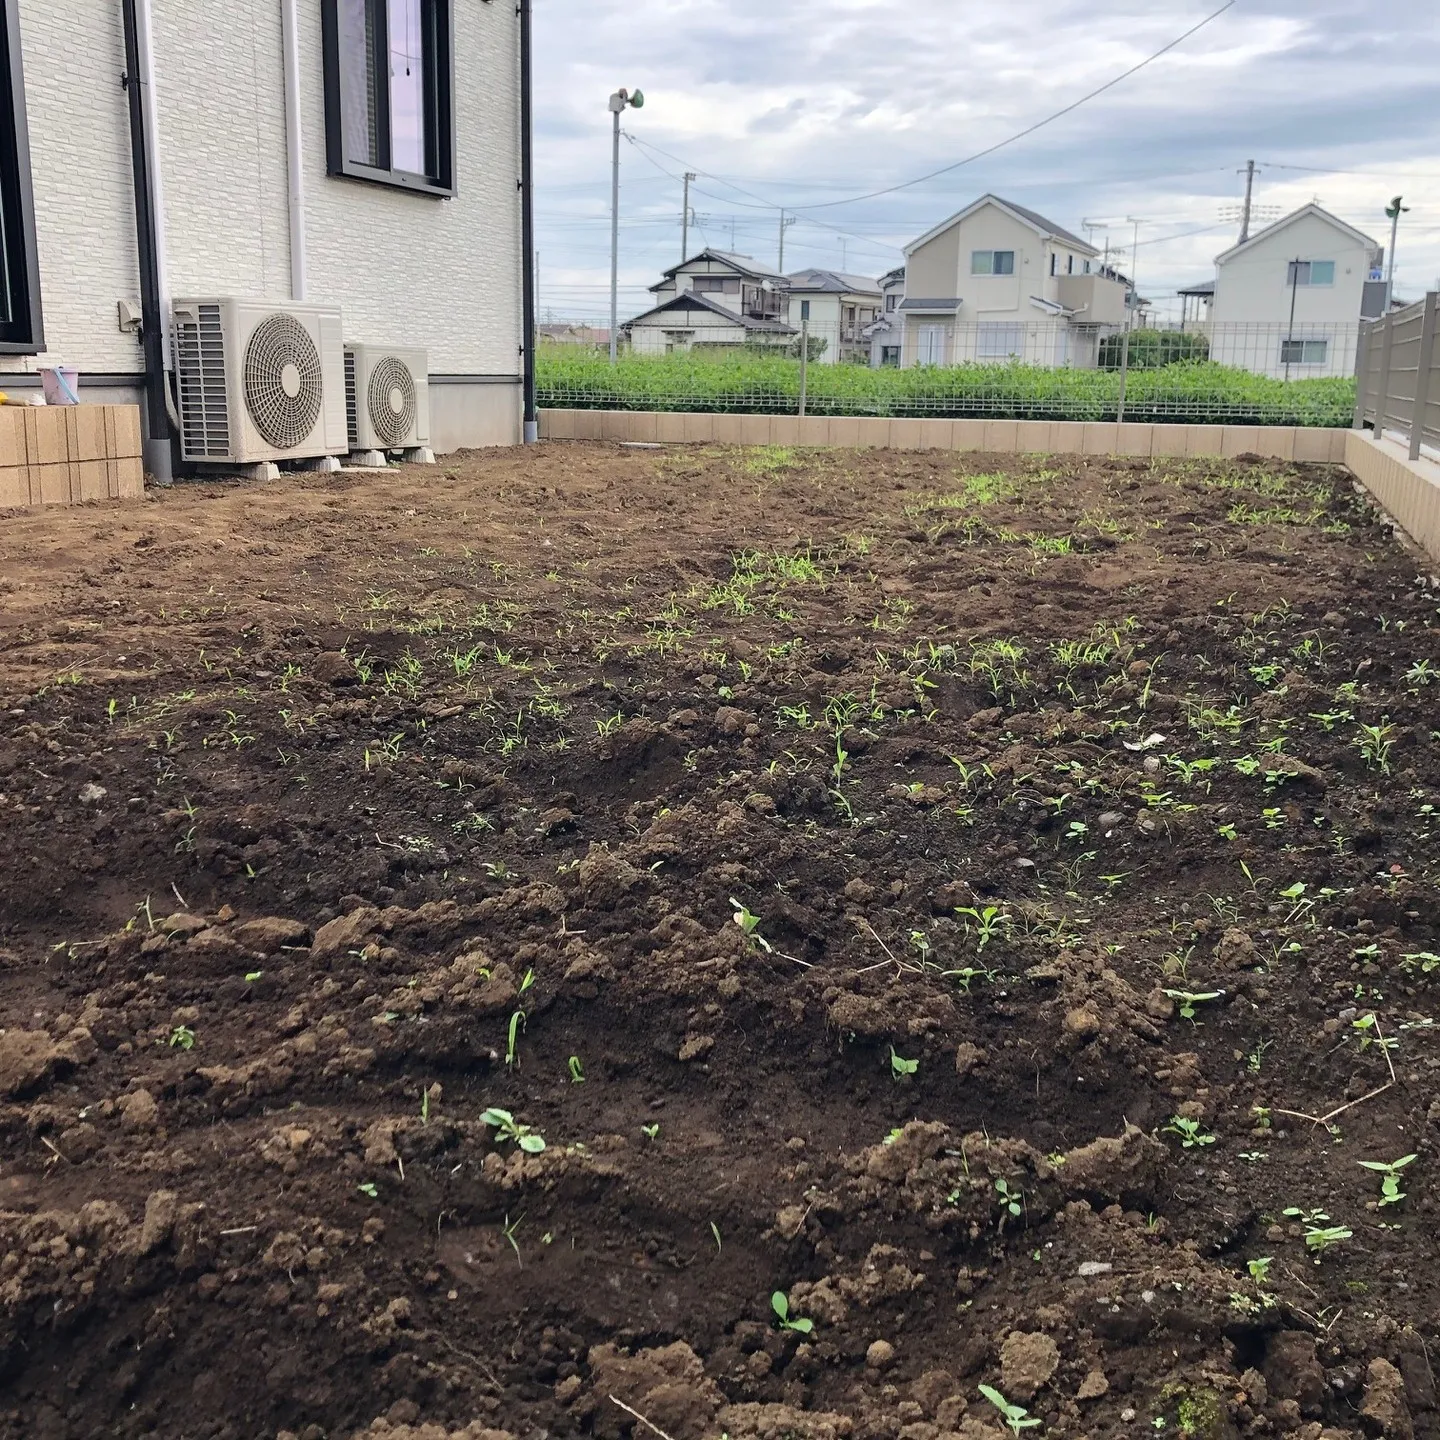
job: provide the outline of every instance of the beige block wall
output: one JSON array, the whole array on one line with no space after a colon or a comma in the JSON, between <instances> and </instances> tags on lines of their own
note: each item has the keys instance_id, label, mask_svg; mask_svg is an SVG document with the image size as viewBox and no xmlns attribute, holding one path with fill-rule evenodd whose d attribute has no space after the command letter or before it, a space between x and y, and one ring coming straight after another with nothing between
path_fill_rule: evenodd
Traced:
<instances>
[{"instance_id":1,"label":"beige block wall","mask_svg":"<svg viewBox=\"0 0 1440 1440\"><path fill-rule=\"evenodd\" d=\"M709 443L964 450L1003 453L1069 453L1107 455L1216 457L1252 454L1297 461L1345 464L1347 430L1314 428L965 419L954 420L888 419L881 417L813 417L547 409L540 412L541 438Z\"/></svg>"},{"instance_id":2,"label":"beige block wall","mask_svg":"<svg viewBox=\"0 0 1440 1440\"><path fill-rule=\"evenodd\" d=\"M1440 565L1440 465L1425 459L1410 461L1406 450L1395 442L1376 440L1371 432L1346 431L1345 464L1378 503L1428 555L1433 561Z\"/></svg>"},{"instance_id":3,"label":"beige block wall","mask_svg":"<svg viewBox=\"0 0 1440 1440\"><path fill-rule=\"evenodd\" d=\"M58 504L74 504L106 499L139 499L143 494L140 413L136 405L24 406L0 406L0 508Z\"/></svg>"}]
</instances>

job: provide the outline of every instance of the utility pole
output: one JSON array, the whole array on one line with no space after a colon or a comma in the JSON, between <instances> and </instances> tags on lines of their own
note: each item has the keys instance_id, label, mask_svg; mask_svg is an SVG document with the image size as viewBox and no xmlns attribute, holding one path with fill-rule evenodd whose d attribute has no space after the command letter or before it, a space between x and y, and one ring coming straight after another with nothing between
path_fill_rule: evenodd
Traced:
<instances>
[{"instance_id":1,"label":"utility pole","mask_svg":"<svg viewBox=\"0 0 1440 1440\"><path fill-rule=\"evenodd\" d=\"M1399 216L1410 208L1402 204L1402 196L1397 195L1386 209L1386 215L1392 220L1390 246L1387 256L1386 275L1386 313L1388 314L1393 302L1393 281Z\"/></svg>"},{"instance_id":2,"label":"utility pole","mask_svg":"<svg viewBox=\"0 0 1440 1440\"><path fill-rule=\"evenodd\" d=\"M638 88L631 93L622 88L611 95L608 105L613 121L612 170L611 261L609 357L612 367L617 361L618 319L618 272L620 136L620 116L627 107L642 108L644 103L644 94Z\"/></svg>"},{"instance_id":3,"label":"utility pole","mask_svg":"<svg viewBox=\"0 0 1440 1440\"><path fill-rule=\"evenodd\" d=\"M1294 342L1293 333L1298 283L1299 266L1303 262L1297 257L1290 263L1291 281L1291 298L1287 336L1282 345L1284 364L1284 380L1288 382L1290 378L1290 368Z\"/></svg>"},{"instance_id":4,"label":"utility pole","mask_svg":"<svg viewBox=\"0 0 1440 1440\"><path fill-rule=\"evenodd\" d=\"M682 240L681 261L682 265L688 257L688 231L690 219L689 189L691 182L698 178L694 172L684 172L683 179L682 230Z\"/></svg>"},{"instance_id":5,"label":"utility pole","mask_svg":"<svg viewBox=\"0 0 1440 1440\"><path fill-rule=\"evenodd\" d=\"M1135 317L1138 313L1138 288L1136 276L1138 269L1138 231L1142 220L1127 216L1126 220L1134 226L1134 237L1132 253L1132 274L1130 278L1131 291L1128 298L1126 319L1122 337L1120 385L1117 407L1117 423L1123 423L1124 418L1131 332Z\"/></svg>"},{"instance_id":6,"label":"utility pole","mask_svg":"<svg viewBox=\"0 0 1440 1440\"><path fill-rule=\"evenodd\" d=\"M1256 168L1255 161L1248 159L1245 170L1246 178L1245 192L1241 216L1241 226L1239 238L1239 243L1244 243L1249 237L1252 204L1253 182Z\"/></svg>"},{"instance_id":7,"label":"utility pole","mask_svg":"<svg viewBox=\"0 0 1440 1440\"><path fill-rule=\"evenodd\" d=\"M782 208L779 223L779 236L777 273L784 275L784 259L785 237L786 230L791 226L797 223L798 217L786 217Z\"/></svg>"}]
</instances>

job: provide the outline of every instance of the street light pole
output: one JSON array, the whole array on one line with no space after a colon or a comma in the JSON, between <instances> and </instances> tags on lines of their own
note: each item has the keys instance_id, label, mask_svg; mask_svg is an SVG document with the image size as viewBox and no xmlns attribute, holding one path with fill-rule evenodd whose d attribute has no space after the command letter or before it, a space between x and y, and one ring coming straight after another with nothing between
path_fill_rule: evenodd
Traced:
<instances>
[{"instance_id":1,"label":"street light pole","mask_svg":"<svg viewBox=\"0 0 1440 1440\"><path fill-rule=\"evenodd\" d=\"M688 258L688 233L690 217L690 208L689 197L690 185L697 177L694 172L685 172L683 176L682 229L682 240L681 261L682 265Z\"/></svg>"},{"instance_id":2,"label":"street light pole","mask_svg":"<svg viewBox=\"0 0 1440 1440\"><path fill-rule=\"evenodd\" d=\"M617 362L618 304L618 243L620 143L620 116L627 107L641 108L644 102L643 93L638 89L631 93L622 88L611 95L608 106L613 118L612 162L611 269L610 303L609 359L612 366Z\"/></svg>"},{"instance_id":3,"label":"street light pole","mask_svg":"<svg viewBox=\"0 0 1440 1440\"><path fill-rule=\"evenodd\" d=\"M1393 280L1399 216L1410 208L1402 204L1402 196L1397 195L1386 209L1386 214L1392 221L1389 251L1387 255L1386 278L1386 313L1388 313L1393 302Z\"/></svg>"}]
</instances>

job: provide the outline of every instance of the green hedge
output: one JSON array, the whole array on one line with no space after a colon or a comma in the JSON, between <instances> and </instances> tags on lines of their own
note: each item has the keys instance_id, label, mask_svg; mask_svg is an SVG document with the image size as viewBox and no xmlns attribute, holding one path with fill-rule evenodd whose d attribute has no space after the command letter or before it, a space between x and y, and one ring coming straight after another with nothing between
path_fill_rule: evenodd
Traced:
<instances>
[{"instance_id":1,"label":"green hedge","mask_svg":"<svg viewBox=\"0 0 1440 1440\"><path fill-rule=\"evenodd\" d=\"M910 418L1009 418L1095 421L1116 419L1121 377L1114 371L1046 368L1021 364L969 364L942 368L872 369L848 365L810 365L806 409L812 415L867 415ZM607 356L556 346L542 348L537 358L539 405L544 408L794 414L799 406L799 360L751 354L648 357L622 356L612 370ZM1125 417L1128 421L1347 426L1356 401L1353 378L1324 378L1286 382L1203 360L1136 369L1128 376Z\"/></svg>"}]
</instances>

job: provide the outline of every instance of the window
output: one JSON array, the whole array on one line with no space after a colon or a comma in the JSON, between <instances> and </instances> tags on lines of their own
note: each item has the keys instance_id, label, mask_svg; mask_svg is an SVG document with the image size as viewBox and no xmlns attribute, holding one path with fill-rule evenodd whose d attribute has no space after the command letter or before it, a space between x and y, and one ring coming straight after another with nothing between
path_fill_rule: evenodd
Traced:
<instances>
[{"instance_id":1,"label":"window","mask_svg":"<svg viewBox=\"0 0 1440 1440\"><path fill-rule=\"evenodd\" d=\"M1057 252L1051 251L1049 259L1049 272L1051 276L1057 275L1058 257Z\"/></svg>"},{"instance_id":2,"label":"window","mask_svg":"<svg viewBox=\"0 0 1440 1440\"><path fill-rule=\"evenodd\" d=\"M0 353L38 353L44 349L39 283L17 0L3 0L0 11L4 52L0 57Z\"/></svg>"},{"instance_id":3,"label":"window","mask_svg":"<svg viewBox=\"0 0 1440 1440\"><path fill-rule=\"evenodd\" d=\"M807 321L810 319L811 303L808 299L801 301L800 311L802 321Z\"/></svg>"},{"instance_id":4,"label":"window","mask_svg":"<svg viewBox=\"0 0 1440 1440\"><path fill-rule=\"evenodd\" d=\"M892 313L896 310L899 296L895 293L890 293L885 296L884 304L886 313Z\"/></svg>"},{"instance_id":5,"label":"window","mask_svg":"<svg viewBox=\"0 0 1440 1440\"><path fill-rule=\"evenodd\" d=\"M735 277L697 275L692 278L692 289L697 293L719 293L736 294L740 293L740 280Z\"/></svg>"},{"instance_id":6,"label":"window","mask_svg":"<svg viewBox=\"0 0 1440 1440\"><path fill-rule=\"evenodd\" d=\"M943 326L928 325L920 327L918 333L918 363L922 365L939 365L944 363L945 331Z\"/></svg>"},{"instance_id":7,"label":"window","mask_svg":"<svg viewBox=\"0 0 1440 1440\"><path fill-rule=\"evenodd\" d=\"M1291 339L1281 341L1280 363L1284 365L1294 364L1313 365L1324 365L1328 357L1328 339Z\"/></svg>"},{"instance_id":8,"label":"window","mask_svg":"<svg viewBox=\"0 0 1440 1440\"><path fill-rule=\"evenodd\" d=\"M1312 286L1330 286L1334 284L1335 261L1290 261L1287 266L1286 285L1291 286L1303 287Z\"/></svg>"},{"instance_id":9,"label":"window","mask_svg":"<svg viewBox=\"0 0 1440 1440\"><path fill-rule=\"evenodd\" d=\"M1067 261L1066 274L1073 274L1075 266L1075 257L1073 253L1067 255Z\"/></svg>"},{"instance_id":10,"label":"window","mask_svg":"<svg viewBox=\"0 0 1440 1440\"><path fill-rule=\"evenodd\" d=\"M981 250L972 252L971 275L1009 275L1014 273L1015 252L1011 250Z\"/></svg>"},{"instance_id":11,"label":"window","mask_svg":"<svg viewBox=\"0 0 1440 1440\"><path fill-rule=\"evenodd\" d=\"M455 193L454 154L452 32L452 0L323 0L322 15L325 61L327 156L329 173L440 195Z\"/></svg>"},{"instance_id":12,"label":"window","mask_svg":"<svg viewBox=\"0 0 1440 1440\"><path fill-rule=\"evenodd\" d=\"M884 368L899 368L901 356L901 347L897 345L883 345L880 350L880 365Z\"/></svg>"},{"instance_id":13,"label":"window","mask_svg":"<svg viewBox=\"0 0 1440 1440\"><path fill-rule=\"evenodd\" d=\"M977 358L994 359L1007 359L1023 355L1025 346L1025 328L1023 324L1000 322L981 322L977 327Z\"/></svg>"},{"instance_id":14,"label":"window","mask_svg":"<svg viewBox=\"0 0 1440 1440\"><path fill-rule=\"evenodd\" d=\"M1087 259L1083 262L1083 273L1088 274L1092 272L1092 264L1091 260Z\"/></svg>"}]
</instances>

